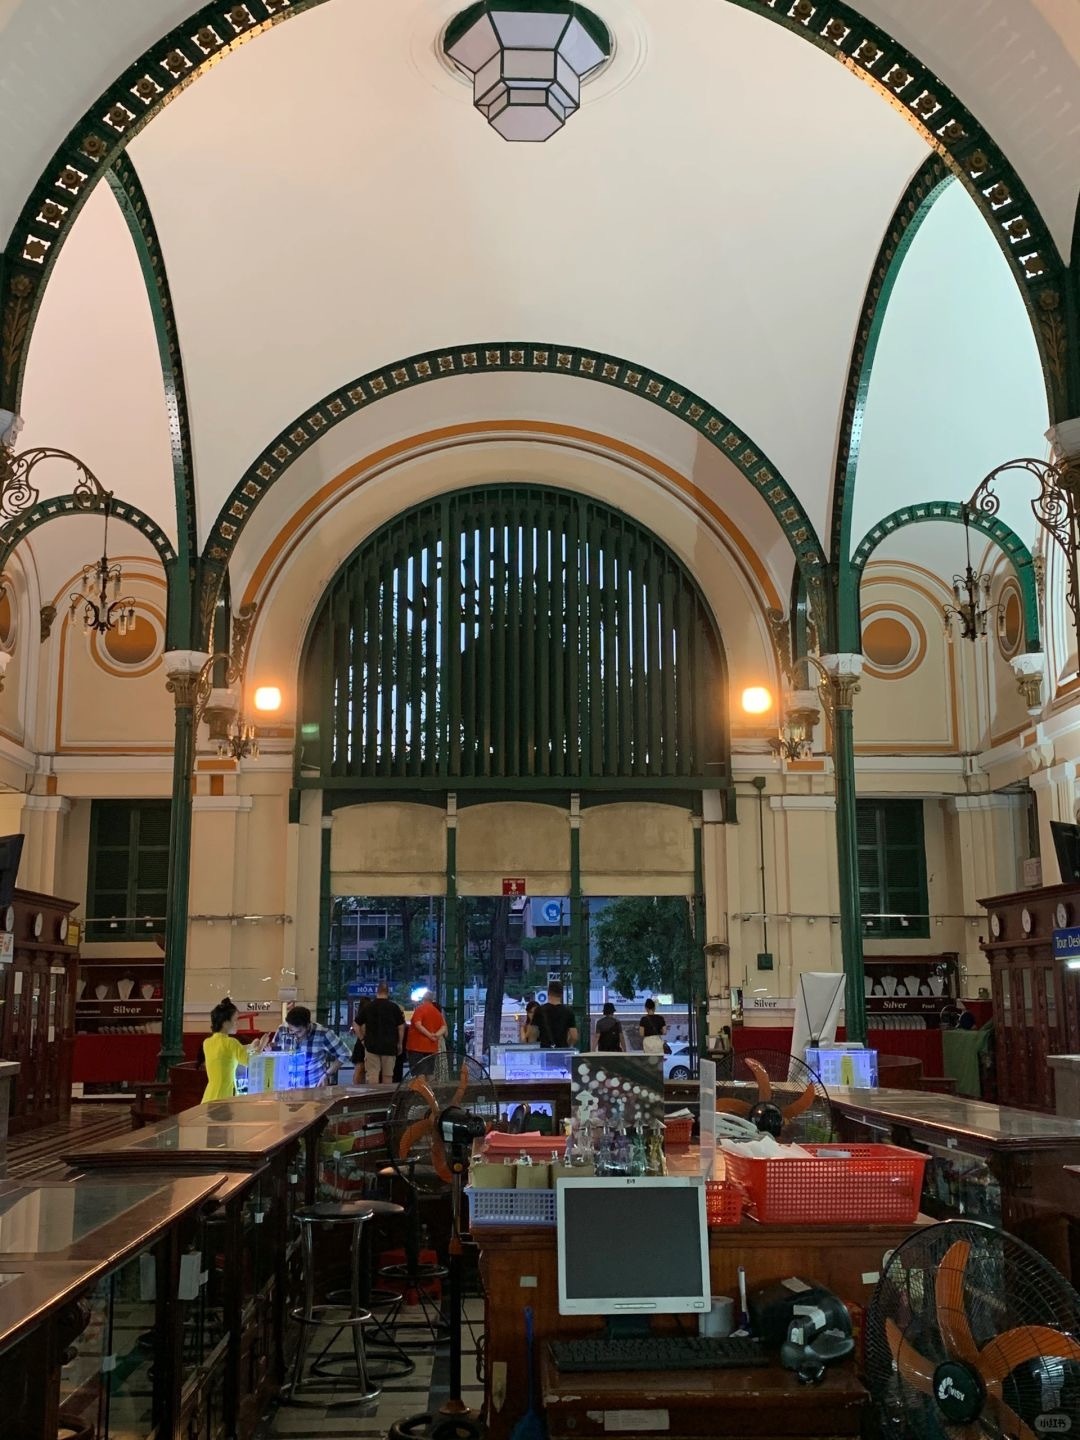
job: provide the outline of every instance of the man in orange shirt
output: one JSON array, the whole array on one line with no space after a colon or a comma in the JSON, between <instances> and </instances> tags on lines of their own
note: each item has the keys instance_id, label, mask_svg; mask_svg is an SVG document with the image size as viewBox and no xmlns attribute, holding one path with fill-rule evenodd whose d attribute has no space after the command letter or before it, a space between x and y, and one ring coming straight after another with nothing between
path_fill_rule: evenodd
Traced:
<instances>
[{"instance_id":1,"label":"man in orange shirt","mask_svg":"<svg viewBox=\"0 0 1080 1440\"><path fill-rule=\"evenodd\" d=\"M440 1040L445 1038L448 1029L445 1017L431 993L427 992L412 1014L408 1031L407 1057L410 1070L415 1070L417 1065L439 1050Z\"/></svg>"}]
</instances>

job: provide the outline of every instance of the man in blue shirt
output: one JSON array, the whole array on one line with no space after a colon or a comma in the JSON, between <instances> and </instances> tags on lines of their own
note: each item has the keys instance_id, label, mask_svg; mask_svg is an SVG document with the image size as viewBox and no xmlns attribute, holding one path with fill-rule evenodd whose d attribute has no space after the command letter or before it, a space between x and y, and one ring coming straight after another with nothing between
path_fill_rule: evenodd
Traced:
<instances>
[{"instance_id":1,"label":"man in blue shirt","mask_svg":"<svg viewBox=\"0 0 1080 1440\"><path fill-rule=\"evenodd\" d=\"M274 1037L273 1050L295 1050L296 1062L294 1073L296 1086L304 1088L329 1084L343 1065L352 1066L351 1048L333 1031L313 1020L310 1010L305 1006L298 1005L289 1010Z\"/></svg>"}]
</instances>

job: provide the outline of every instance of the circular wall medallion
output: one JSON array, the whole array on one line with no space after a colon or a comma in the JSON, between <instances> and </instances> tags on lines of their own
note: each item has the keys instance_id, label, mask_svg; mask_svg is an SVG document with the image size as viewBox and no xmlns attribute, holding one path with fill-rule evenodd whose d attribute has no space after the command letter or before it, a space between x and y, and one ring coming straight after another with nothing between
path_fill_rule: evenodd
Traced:
<instances>
[{"instance_id":1,"label":"circular wall medallion","mask_svg":"<svg viewBox=\"0 0 1080 1440\"><path fill-rule=\"evenodd\" d=\"M924 659L927 647L926 634L922 624L913 613L892 604L868 608L865 614L862 636L862 646L868 672L877 678L888 679L899 679L911 674Z\"/></svg>"},{"instance_id":2,"label":"circular wall medallion","mask_svg":"<svg viewBox=\"0 0 1080 1440\"><path fill-rule=\"evenodd\" d=\"M1023 931L1025 935L1030 935L1034 927L1034 918L1031 912L1026 907L1022 910L1021 921Z\"/></svg>"},{"instance_id":3,"label":"circular wall medallion","mask_svg":"<svg viewBox=\"0 0 1080 1440\"><path fill-rule=\"evenodd\" d=\"M1007 659L1011 658L1019 651L1024 633L1024 617L1021 593L1015 580L1010 578L1003 585L998 596L1000 624L997 634L998 647L1002 656Z\"/></svg>"},{"instance_id":4,"label":"circular wall medallion","mask_svg":"<svg viewBox=\"0 0 1080 1440\"><path fill-rule=\"evenodd\" d=\"M91 653L97 665L111 675L126 678L137 678L151 673L160 663L161 654L165 647L165 621L163 612L153 603L136 594L136 616L131 626L122 636L117 628L102 635L96 632L91 637Z\"/></svg>"},{"instance_id":5,"label":"circular wall medallion","mask_svg":"<svg viewBox=\"0 0 1080 1440\"><path fill-rule=\"evenodd\" d=\"M1066 928L1069 923L1070 914L1068 905L1064 902L1059 902L1056 908L1055 917L1058 928Z\"/></svg>"},{"instance_id":6,"label":"circular wall medallion","mask_svg":"<svg viewBox=\"0 0 1080 1440\"><path fill-rule=\"evenodd\" d=\"M1000 938L1002 931L1002 924L1000 916L996 913L992 913L990 917L990 927L992 935L995 939Z\"/></svg>"},{"instance_id":7,"label":"circular wall medallion","mask_svg":"<svg viewBox=\"0 0 1080 1440\"><path fill-rule=\"evenodd\" d=\"M0 594L0 648L10 652L14 651L16 625L15 616L15 610L12 602L10 589L6 588Z\"/></svg>"}]
</instances>

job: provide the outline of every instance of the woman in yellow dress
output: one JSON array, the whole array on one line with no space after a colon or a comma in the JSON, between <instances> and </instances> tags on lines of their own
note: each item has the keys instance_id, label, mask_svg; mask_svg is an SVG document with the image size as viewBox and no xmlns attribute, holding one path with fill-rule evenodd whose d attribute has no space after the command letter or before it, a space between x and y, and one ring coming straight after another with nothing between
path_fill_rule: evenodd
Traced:
<instances>
[{"instance_id":1,"label":"woman in yellow dress","mask_svg":"<svg viewBox=\"0 0 1080 1440\"><path fill-rule=\"evenodd\" d=\"M236 1072L239 1066L246 1067L251 1056L260 1052L272 1037L268 1031L247 1048L233 1037L237 1013L235 1007L223 1001L213 1009L210 1016L212 1033L202 1044L208 1082L202 1098L203 1103L232 1099L236 1094Z\"/></svg>"}]
</instances>

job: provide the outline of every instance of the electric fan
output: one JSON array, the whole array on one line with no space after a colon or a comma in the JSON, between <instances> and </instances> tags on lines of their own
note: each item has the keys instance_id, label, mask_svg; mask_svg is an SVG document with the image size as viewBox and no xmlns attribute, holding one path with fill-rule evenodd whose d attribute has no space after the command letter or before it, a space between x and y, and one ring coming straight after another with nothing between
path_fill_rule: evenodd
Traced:
<instances>
[{"instance_id":1,"label":"electric fan","mask_svg":"<svg viewBox=\"0 0 1080 1440\"><path fill-rule=\"evenodd\" d=\"M802 1061L782 1051L761 1050L750 1053L730 1053L717 1064L717 1112L750 1119L760 1131L786 1142L827 1143L832 1137L831 1109L827 1092L817 1074Z\"/></svg>"},{"instance_id":2,"label":"electric fan","mask_svg":"<svg viewBox=\"0 0 1080 1440\"><path fill-rule=\"evenodd\" d=\"M877 1411L881 1440L1035 1440L1047 1434L1071 1433L1080 1428L1080 1297L1047 1261L1018 1238L977 1222L952 1221L916 1232L894 1251L876 1287L866 1321L866 1380Z\"/></svg>"},{"instance_id":3,"label":"electric fan","mask_svg":"<svg viewBox=\"0 0 1080 1440\"><path fill-rule=\"evenodd\" d=\"M398 1087L390 1101L387 1125L387 1142L392 1165L404 1182L418 1192L429 1195L450 1192L452 1223L449 1251L449 1394L437 1417L419 1416L400 1425L400 1435L452 1437L458 1440L481 1433L473 1426L461 1397L462 1256L460 1232L461 1195L472 1141L483 1136L498 1117L496 1090L485 1068L469 1055L435 1054L422 1061Z\"/></svg>"}]
</instances>

